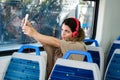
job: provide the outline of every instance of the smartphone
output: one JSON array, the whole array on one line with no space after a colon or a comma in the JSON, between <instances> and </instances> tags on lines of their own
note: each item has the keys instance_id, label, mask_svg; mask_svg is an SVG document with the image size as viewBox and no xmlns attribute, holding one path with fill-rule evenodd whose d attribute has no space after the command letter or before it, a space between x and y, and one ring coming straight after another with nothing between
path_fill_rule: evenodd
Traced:
<instances>
[{"instance_id":1,"label":"smartphone","mask_svg":"<svg viewBox=\"0 0 120 80\"><path fill-rule=\"evenodd\" d=\"M25 26L29 16L29 14L26 14L25 18L24 25Z\"/></svg>"}]
</instances>

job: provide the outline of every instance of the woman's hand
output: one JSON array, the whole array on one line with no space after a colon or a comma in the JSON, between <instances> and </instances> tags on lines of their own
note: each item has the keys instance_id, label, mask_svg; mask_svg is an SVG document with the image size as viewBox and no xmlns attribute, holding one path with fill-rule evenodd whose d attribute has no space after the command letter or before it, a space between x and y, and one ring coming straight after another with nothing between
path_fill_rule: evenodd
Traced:
<instances>
[{"instance_id":1,"label":"woman's hand","mask_svg":"<svg viewBox=\"0 0 120 80\"><path fill-rule=\"evenodd\" d=\"M31 37L33 37L36 33L37 31L34 29L29 21L26 22L26 25L23 25L24 23L24 18L22 21L21 27L22 26L22 32L27 35Z\"/></svg>"}]
</instances>

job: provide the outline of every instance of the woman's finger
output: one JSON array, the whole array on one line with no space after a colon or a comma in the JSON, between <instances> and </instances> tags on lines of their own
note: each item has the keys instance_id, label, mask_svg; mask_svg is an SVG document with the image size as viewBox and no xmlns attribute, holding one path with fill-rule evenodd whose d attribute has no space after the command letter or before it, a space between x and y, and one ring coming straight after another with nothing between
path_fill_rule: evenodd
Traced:
<instances>
[{"instance_id":1,"label":"woman's finger","mask_svg":"<svg viewBox=\"0 0 120 80\"><path fill-rule=\"evenodd\" d=\"M27 26L32 27L31 23L27 20L26 25Z\"/></svg>"}]
</instances>

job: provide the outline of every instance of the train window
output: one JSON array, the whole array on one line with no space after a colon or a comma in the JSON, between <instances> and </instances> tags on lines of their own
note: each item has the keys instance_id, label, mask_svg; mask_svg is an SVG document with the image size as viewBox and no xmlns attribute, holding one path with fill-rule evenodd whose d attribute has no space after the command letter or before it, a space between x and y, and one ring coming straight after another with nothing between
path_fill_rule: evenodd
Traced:
<instances>
[{"instance_id":1,"label":"train window","mask_svg":"<svg viewBox=\"0 0 120 80\"><path fill-rule=\"evenodd\" d=\"M35 43L37 42L33 39L23 34L21 30L21 22L27 12L29 15L29 20L33 26L34 26L37 31L45 35L53 36L59 38L60 36L60 27L62 22L65 18L70 17L72 16L77 18L81 21L81 25L83 29L84 29L86 34L86 38L93 38L95 37L94 33L95 35L96 28L98 4L98 0L0 0L0 51L5 50L1 47L7 46L11 50L14 48L8 46L14 46L24 44L28 44Z\"/></svg>"},{"instance_id":2,"label":"train window","mask_svg":"<svg viewBox=\"0 0 120 80\"><path fill-rule=\"evenodd\" d=\"M93 1L81 1L78 7L79 8L78 11L79 9L78 13L78 17L81 23L81 26L84 30L86 34L86 38L91 38L92 36L92 34L93 30L92 32L93 28L93 24L95 12L95 2Z\"/></svg>"}]
</instances>

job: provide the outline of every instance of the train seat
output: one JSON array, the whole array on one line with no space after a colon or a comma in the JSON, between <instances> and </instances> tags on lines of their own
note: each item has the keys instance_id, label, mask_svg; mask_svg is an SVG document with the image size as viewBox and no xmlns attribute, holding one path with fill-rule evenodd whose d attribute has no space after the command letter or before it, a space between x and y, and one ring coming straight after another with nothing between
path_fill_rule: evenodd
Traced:
<instances>
[{"instance_id":1,"label":"train seat","mask_svg":"<svg viewBox=\"0 0 120 80\"><path fill-rule=\"evenodd\" d=\"M47 57L46 59L44 55L44 57L42 56L39 51L37 51L38 49L36 49L36 53L36 55L29 54L25 53L22 53L20 50L22 49L19 49L18 52L14 52L12 56L7 59L3 59L1 63L4 63L5 62L4 66L3 64L4 68L4 70L2 66L1 65L0 68L2 71L0 71L0 80L45 80L46 70L46 61ZM23 48L23 49L28 47L29 48L31 48L30 44L29 47L28 46ZM32 48L34 47L33 45ZM38 52L39 52L39 53L37 53Z\"/></svg>"},{"instance_id":2,"label":"train seat","mask_svg":"<svg viewBox=\"0 0 120 80\"><path fill-rule=\"evenodd\" d=\"M71 60L66 58L69 58L65 56L67 55L63 56L63 58L61 58L57 59L57 60L52 71L50 75L49 80L101 80L100 73L100 71L97 64L96 63L92 63L92 59L90 55L89 57L87 56L87 58L88 62L83 61ZM89 54L90 53L86 52L85 51L86 55L89 55ZM80 53L81 55L82 52L77 51L78 53L78 54ZM77 53L73 51L72 51L72 53ZM69 53L69 52L70 51L66 52Z\"/></svg>"},{"instance_id":3,"label":"train seat","mask_svg":"<svg viewBox=\"0 0 120 80\"><path fill-rule=\"evenodd\" d=\"M104 80L120 80L120 49L116 49L113 54L108 64L107 68L105 72Z\"/></svg>"},{"instance_id":4,"label":"train seat","mask_svg":"<svg viewBox=\"0 0 120 80\"><path fill-rule=\"evenodd\" d=\"M101 79L103 77L103 74L104 74L104 53L101 47L95 47L95 46L87 46L87 49L88 51L90 53L93 60L93 63L96 63L98 66L100 70L100 73L101 73ZM85 59L86 59L86 58ZM86 61L86 60L85 61Z\"/></svg>"},{"instance_id":5,"label":"train seat","mask_svg":"<svg viewBox=\"0 0 120 80\"><path fill-rule=\"evenodd\" d=\"M93 44L89 46L87 46L87 49L88 51L91 55L94 63L95 63L99 66L101 74L101 78L103 78L104 70L104 54L103 50L99 45L97 40L91 39L84 39L84 42L91 42L95 44L93 46ZM85 60L86 62L86 58L85 56Z\"/></svg>"},{"instance_id":6,"label":"train seat","mask_svg":"<svg viewBox=\"0 0 120 80\"><path fill-rule=\"evenodd\" d=\"M112 55L115 50L116 49L120 49L120 40L116 39L118 40L114 40L113 43L112 43L108 53L106 65L107 66L110 60Z\"/></svg>"}]
</instances>

